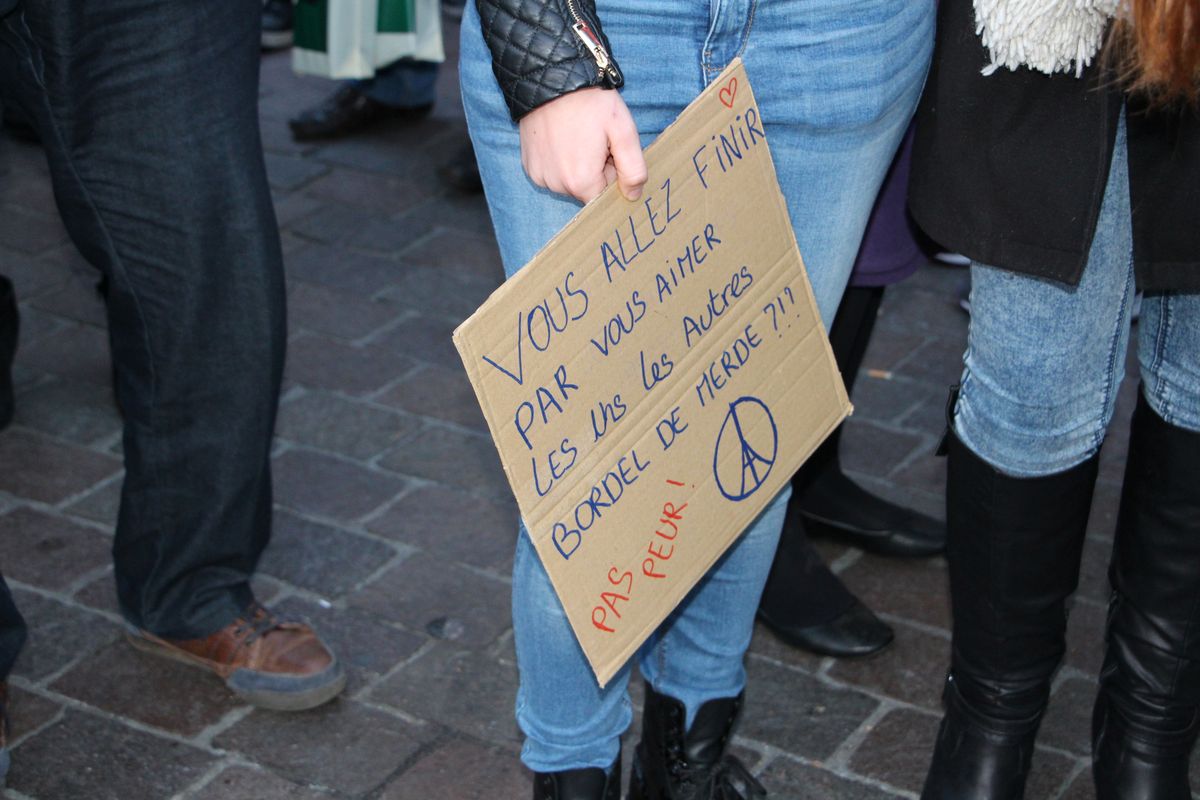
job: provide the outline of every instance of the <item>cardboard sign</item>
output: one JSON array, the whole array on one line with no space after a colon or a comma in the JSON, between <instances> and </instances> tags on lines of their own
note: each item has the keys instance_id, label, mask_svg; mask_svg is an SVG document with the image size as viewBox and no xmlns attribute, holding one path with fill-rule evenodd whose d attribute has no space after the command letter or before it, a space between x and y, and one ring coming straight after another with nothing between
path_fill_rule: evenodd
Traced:
<instances>
[{"instance_id":1,"label":"cardboard sign","mask_svg":"<svg viewBox=\"0 0 1200 800\"><path fill-rule=\"evenodd\" d=\"M763 123L742 63L738 59L645 151L650 173L640 201L628 202L614 185L589 204L523 269L500 288L453 333L528 529L573 627L601 685L605 684L694 586L851 408L821 323L770 158Z\"/></svg>"}]
</instances>

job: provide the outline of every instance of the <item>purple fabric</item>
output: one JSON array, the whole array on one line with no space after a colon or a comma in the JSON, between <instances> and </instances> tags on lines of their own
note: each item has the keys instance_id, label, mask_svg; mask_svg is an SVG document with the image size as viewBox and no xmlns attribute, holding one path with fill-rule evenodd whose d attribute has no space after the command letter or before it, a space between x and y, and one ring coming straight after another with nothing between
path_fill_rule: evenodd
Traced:
<instances>
[{"instance_id":1,"label":"purple fabric","mask_svg":"<svg viewBox=\"0 0 1200 800\"><path fill-rule=\"evenodd\" d=\"M906 278L928 260L917 239L917 231L907 212L907 190L909 179L914 126L910 125L893 161L875 202L850 280L850 286L869 287L890 285Z\"/></svg>"}]
</instances>

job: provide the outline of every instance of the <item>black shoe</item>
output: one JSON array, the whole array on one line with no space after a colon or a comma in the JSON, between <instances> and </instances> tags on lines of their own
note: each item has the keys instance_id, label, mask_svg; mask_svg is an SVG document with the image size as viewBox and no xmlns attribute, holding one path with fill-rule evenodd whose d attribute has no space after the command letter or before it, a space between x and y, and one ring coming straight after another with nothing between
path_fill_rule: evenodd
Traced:
<instances>
[{"instance_id":1,"label":"black shoe","mask_svg":"<svg viewBox=\"0 0 1200 800\"><path fill-rule=\"evenodd\" d=\"M484 190L473 148L469 143L456 154L452 160L439 168L438 175L447 186L465 194L479 194Z\"/></svg>"},{"instance_id":2,"label":"black shoe","mask_svg":"<svg viewBox=\"0 0 1200 800\"><path fill-rule=\"evenodd\" d=\"M1004 475L966 447L952 432L948 435L947 550L953 617L952 664L945 695L946 710L921 800L1021 800L1036 732L1050 694L1050 682L1065 650L1067 600L1076 588L1099 455L1063 472L1043 477L1019 478Z\"/></svg>"},{"instance_id":3,"label":"black shoe","mask_svg":"<svg viewBox=\"0 0 1200 800\"><path fill-rule=\"evenodd\" d=\"M893 630L860 602L827 566L808 540L793 503L789 504L779 544L758 608L758 616L773 633L789 645L820 655L843 657L866 656L881 650L893 641Z\"/></svg>"},{"instance_id":4,"label":"black shoe","mask_svg":"<svg viewBox=\"0 0 1200 800\"><path fill-rule=\"evenodd\" d=\"M620 752L610 769L591 768L579 769L548 773L535 773L533 796L534 800L620 800L621 764Z\"/></svg>"},{"instance_id":5,"label":"black shoe","mask_svg":"<svg viewBox=\"0 0 1200 800\"><path fill-rule=\"evenodd\" d=\"M932 556L945 550L946 524L924 514L896 505L865 490L835 467L822 470L803 486L796 488L796 506L808 530L814 535L826 535L841 540L872 553L896 556Z\"/></svg>"},{"instance_id":6,"label":"black shoe","mask_svg":"<svg viewBox=\"0 0 1200 800\"><path fill-rule=\"evenodd\" d=\"M645 691L642 738L636 749L631 775L628 800L749 800L766 797L766 791L738 759L725 752L742 705L742 696L707 701L697 712L690 729L685 731L686 711L681 701L658 693L647 683Z\"/></svg>"},{"instance_id":7,"label":"black shoe","mask_svg":"<svg viewBox=\"0 0 1200 800\"><path fill-rule=\"evenodd\" d=\"M427 116L433 104L410 108L397 108L383 104L369 97L350 84L344 84L320 105L303 112L287 122L296 141L337 138L352 134L381 121L390 119L408 121L415 121Z\"/></svg>"},{"instance_id":8,"label":"black shoe","mask_svg":"<svg viewBox=\"0 0 1200 800\"><path fill-rule=\"evenodd\" d=\"M1093 770L1098 800L1190 800L1189 757L1200 731L1200 491L1196 490L1200 466L1200 434L1172 425L1157 415L1140 392L1133 420L1110 574L1113 591L1108 615L1107 646L1093 722Z\"/></svg>"},{"instance_id":9,"label":"black shoe","mask_svg":"<svg viewBox=\"0 0 1200 800\"><path fill-rule=\"evenodd\" d=\"M15 400L11 369L17 348L19 332L19 315L14 288L8 278L0 275L0 431L11 423L15 410Z\"/></svg>"},{"instance_id":10,"label":"black shoe","mask_svg":"<svg viewBox=\"0 0 1200 800\"><path fill-rule=\"evenodd\" d=\"M273 50L285 48L291 46L293 39L293 9L291 0L265 0L263 7L262 20L261 49L266 50Z\"/></svg>"}]
</instances>

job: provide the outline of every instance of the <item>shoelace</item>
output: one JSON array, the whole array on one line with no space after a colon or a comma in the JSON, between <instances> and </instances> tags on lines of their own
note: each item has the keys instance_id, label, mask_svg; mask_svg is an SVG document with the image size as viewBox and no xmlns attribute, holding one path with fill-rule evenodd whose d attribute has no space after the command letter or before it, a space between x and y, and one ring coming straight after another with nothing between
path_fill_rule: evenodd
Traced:
<instances>
[{"instance_id":1,"label":"shoelace","mask_svg":"<svg viewBox=\"0 0 1200 800\"><path fill-rule=\"evenodd\" d=\"M273 615L263 606L257 602L252 602L244 616L237 619L233 634L240 639L241 646L248 646L281 624L279 619Z\"/></svg>"},{"instance_id":2,"label":"shoelace","mask_svg":"<svg viewBox=\"0 0 1200 800\"><path fill-rule=\"evenodd\" d=\"M715 766L709 768L690 765L676 752L668 756L669 762L668 771L676 785L685 790L693 786L704 785L708 788L705 796L717 800L750 800L767 797L767 790L756 779L739 759L727 753Z\"/></svg>"}]
</instances>

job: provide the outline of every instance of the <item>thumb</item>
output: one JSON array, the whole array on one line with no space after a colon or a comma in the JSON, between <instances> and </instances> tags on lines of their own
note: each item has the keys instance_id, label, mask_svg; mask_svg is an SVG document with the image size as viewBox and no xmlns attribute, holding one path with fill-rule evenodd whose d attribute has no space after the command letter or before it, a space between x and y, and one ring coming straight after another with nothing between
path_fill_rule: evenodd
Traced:
<instances>
[{"instance_id":1,"label":"thumb","mask_svg":"<svg viewBox=\"0 0 1200 800\"><path fill-rule=\"evenodd\" d=\"M639 199L648 176L647 168L635 123L627 109L622 107L612 121L608 132L610 153L616 172L616 179L622 193L630 202Z\"/></svg>"}]
</instances>

